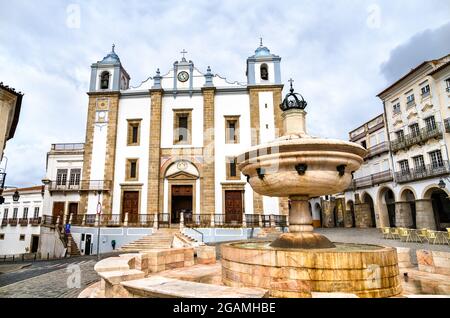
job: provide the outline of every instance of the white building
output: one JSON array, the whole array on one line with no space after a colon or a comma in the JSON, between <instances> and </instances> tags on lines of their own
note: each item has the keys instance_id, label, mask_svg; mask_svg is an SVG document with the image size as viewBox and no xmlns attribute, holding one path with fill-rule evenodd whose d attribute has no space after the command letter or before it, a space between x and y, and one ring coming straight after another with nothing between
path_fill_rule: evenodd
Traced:
<instances>
[{"instance_id":1,"label":"white building","mask_svg":"<svg viewBox=\"0 0 450 318\"><path fill-rule=\"evenodd\" d=\"M0 218L1 222L0 231L0 255L22 254L27 253L34 253L38 252L40 241L40 233L43 210L43 186L37 186L28 188L12 189L5 190L3 194L5 201L3 205L0 205ZM19 194L19 201L14 201L13 197L16 190Z\"/></svg>"},{"instance_id":2,"label":"white building","mask_svg":"<svg viewBox=\"0 0 450 318\"><path fill-rule=\"evenodd\" d=\"M212 217L216 224L231 223L241 224L244 214L287 214L287 201L257 195L237 169L235 159L237 155L253 145L271 140L280 135L282 90L280 67L281 57L272 54L262 44L246 62L247 83L232 82L212 72L210 68L202 72L183 56L181 61L175 61L162 76L159 69L155 76L136 88L129 88L129 77L114 49L102 60L92 65L87 128L84 150L84 165L81 175L82 183L102 185L96 190L81 191L78 213L92 215L96 213L100 202L103 213L109 215L112 220L119 222L149 219L158 215L160 224L179 224L181 211L185 212L186 220ZM104 190L99 196L98 189Z\"/></svg>"}]
</instances>

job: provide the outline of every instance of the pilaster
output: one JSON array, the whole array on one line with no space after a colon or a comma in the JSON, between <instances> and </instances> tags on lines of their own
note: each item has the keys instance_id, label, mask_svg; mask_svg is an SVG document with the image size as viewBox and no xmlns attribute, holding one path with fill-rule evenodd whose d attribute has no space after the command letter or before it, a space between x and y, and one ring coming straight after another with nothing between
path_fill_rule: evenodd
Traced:
<instances>
[{"instance_id":1,"label":"pilaster","mask_svg":"<svg viewBox=\"0 0 450 318\"><path fill-rule=\"evenodd\" d=\"M219 211L215 211L215 154L214 149L215 145L214 130L215 87L202 87L203 103L203 109L204 113L203 120L203 134L204 138L203 143L203 157L204 161L203 168L203 178L200 185L201 189L201 208L200 213L207 214L219 213Z\"/></svg>"}]
</instances>

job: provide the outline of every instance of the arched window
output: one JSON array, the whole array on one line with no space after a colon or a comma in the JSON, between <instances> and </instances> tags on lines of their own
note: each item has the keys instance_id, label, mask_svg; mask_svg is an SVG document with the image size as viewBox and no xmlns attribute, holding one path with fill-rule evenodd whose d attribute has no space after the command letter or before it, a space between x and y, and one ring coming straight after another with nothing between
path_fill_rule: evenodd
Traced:
<instances>
[{"instance_id":1,"label":"arched window","mask_svg":"<svg viewBox=\"0 0 450 318\"><path fill-rule=\"evenodd\" d=\"M108 89L109 87L109 80L110 76L109 72L105 71L101 73L101 79L100 88L103 89Z\"/></svg>"},{"instance_id":2,"label":"arched window","mask_svg":"<svg viewBox=\"0 0 450 318\"><path fill-rule=\"evenodd\" d=\"M267 64L265 63L263 63L260 67L260 75L262 80L267 80L269 79L268 68Z\"/></svg>"}]
</instances>

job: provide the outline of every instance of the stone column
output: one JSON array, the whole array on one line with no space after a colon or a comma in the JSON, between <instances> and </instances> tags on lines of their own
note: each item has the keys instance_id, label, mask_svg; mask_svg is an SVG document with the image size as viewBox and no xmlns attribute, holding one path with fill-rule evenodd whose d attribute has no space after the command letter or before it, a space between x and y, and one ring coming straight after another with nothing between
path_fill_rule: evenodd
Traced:
<instances>
[{"instance_id":1,"label":"stone column","mask_svg":"<svg viewBox=\"0 0 450 318\"><path fill-rule=\"evenodd\" d=\"M127 213L129 212L125 213L124 222L123 226L125 227L129 227L128 226L129 213Z\"/></svg>"},{"instance_id":2,"label":"stone column","mask_svg":"<svg viewBox=\"0 0 450 318\"><path fill-rule=\"evenodd\" d=\"M73 219L73 213L70 213L69 216L69 220L68 222L71 226Z\"/></svg>"},{"instance_id":3,"label":"stone column","mask_svg":"<svg viewBox=\"0 0 450 318\"><path fill-rule=\"evenodd\" d=\"M147 205L147 214L154 214L156 218L160 208L160 163L161 125L161 114L163 90L161 89L150 89L151 103L150 137L149 148L149 155L148 178Z\"/></svg>"},{"instance_id":4,"label":"stone column","mask_svg":"<svg viewBox=\"0 0 450 318\"><path fill-rule=\"evenodd\" d=\"M416 227L419 229L423 228L427 228L432 230L436 230L436 224L433 209L432 203L431 199L419 199L415 201L416 203Z\"/></svg>"},{"instance_id":5,"label":"stone column","mask_svg":"<svg viewBox=\"0 0 450 318\"><path fill-rule=\"evenodd\" d=\"M83 216L81 225L84 226L86 225L86 214L83 215Z\"/></svg>"},{"instance_id":6,"label":"stone column","mask_svg":"<svg viewBox=\"0 0 450 318\"><path fill-rule=\"evenodd\" d=\"M180 212L180 223L179 228L181 231L184 227L184 212Z\"/></svg>"},{"instance_id":7,"label":"stone column","mask_svg":"<svg viewBox=\"0 0 450 318\"><path fill-rule=\"evenodd\" d=\"M366 228L371 227L373 226L372 221L370 205L367 203L355 203L354 207L355 211L355 227L360 228Z\"/></svg>"},{"instance_id":8,"label":"stone column","mask_svg":"<svg viewBox=\"0 0 450 318\"><path fill-rule=\"evenodd\" d=\"M215 122L214 112L215 106L215 87L209 86L202 88L203 100L203 137L204 135L203 141L204 145L203 152L203 177L200 183L201 191L201 206L200 213L216 213L215 208L215 151L215 138L214 134Z\"/></svg>"},{"instance_id":9,"label":"stone column","mask_svg":"<svg viewBox=\"0 0 450 318\"><path fill-rule=\"evenodd\" d=\"M153 229L156 230L158 229L158 214L154 214L154 218Z\"/></svg>"},{"instance_id":10,"label":"stone column","mask_svg":"<svg viewBox=\"0 0 450 318\"><path fill-rule=\"evenodd\" d=\"M313 230L312 222L312 218L309 212L309 204L308 197L299 196L291 197L291 210L296 211L306 211L309 213L291 213L290 218L290 223L289 230L291 233L302 232L312 232Z\"/></svg>"},{"instance_id":11,"label":"stone column","mask_svg":"<svg viewBox=\"0 0 450 318\"><path fill-rule=\"evenodd\" d=\"M246 216L244 212L242 222L242 227L245 228L247 227L246 220Z\"/></svg>"},{"instance_id":12,"label":"stone column","mask_svg":"<svg viewBox=\"0 0 450 318\"><path fill-rule=\"evenodd\" d=\"M396 202L395 203L395 226L398 227L404 227L408 228L412 227L413 223L411 209L411 205L410 207L411 202L407 201L398 201Z\"/></svg>"}]
</instances>

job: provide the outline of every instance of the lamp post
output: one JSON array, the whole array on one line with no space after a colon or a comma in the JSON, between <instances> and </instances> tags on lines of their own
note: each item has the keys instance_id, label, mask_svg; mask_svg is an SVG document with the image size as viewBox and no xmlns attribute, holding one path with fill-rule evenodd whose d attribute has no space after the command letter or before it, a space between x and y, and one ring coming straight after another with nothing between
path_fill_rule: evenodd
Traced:
<instances>
[{"instance_id":1,"label":"lamp post","mask_svg":"<svg viewBox=\"0 0 450 318\"><path fill-rule=\"evenodd\" d=\"M97 226L97 258L98 262L100 259L100 248L99 250L100 242L100 222L101 224L100 219L102 207L100 198L102 191L100 190L97 191L98 195L97 214L98 221Z\"/></svg>"}]
</instances>

